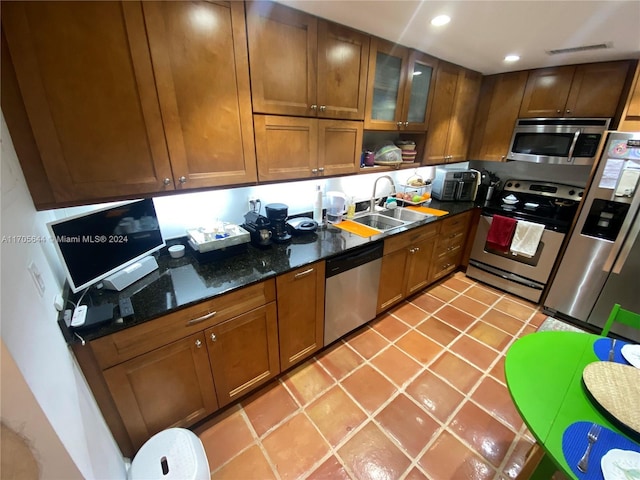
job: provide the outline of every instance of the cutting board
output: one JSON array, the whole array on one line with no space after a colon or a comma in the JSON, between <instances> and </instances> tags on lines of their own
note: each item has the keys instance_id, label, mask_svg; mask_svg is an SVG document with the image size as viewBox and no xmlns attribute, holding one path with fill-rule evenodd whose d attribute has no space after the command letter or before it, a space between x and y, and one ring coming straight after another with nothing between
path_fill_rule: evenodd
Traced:
<instances>
[{"instance_id":1,"label":"cutting board","mask_svg":"<svg viewBox=\"0 0 640 480\"><path fill-rule=\"evenodd\" d=\"M382 233L381 231L349 220L344 220L337 224L332 225L346 231L353 233L362 237L370 237Z\"/></svg>"},{"instance_id":2,"label":"cutting board","mask_svg":"<svg viewBox=\"0 0 640 480\"><path fill-rule=\"evenodd\" d=\"M595 362L586 366L583 372L583 380L587 389L597 403L610 414L627 427L640 434L640 409L637 404L640 397L640 369L631 366L609 362Z\"/></svg>"},{"instance_id":3,"label":"cutting board","mask_svg":"<svg viewBox=\"0 0 640 480\"><path fill-rule=\"evenodd\" d=\"M441 216L445 215L449 213L448 211L441 210L428 207L416 206L409 206L411 207L406 207L407 209L412 210L413 210L420 213L429 214L437 216Z\"/></svg>"}]
</instances>

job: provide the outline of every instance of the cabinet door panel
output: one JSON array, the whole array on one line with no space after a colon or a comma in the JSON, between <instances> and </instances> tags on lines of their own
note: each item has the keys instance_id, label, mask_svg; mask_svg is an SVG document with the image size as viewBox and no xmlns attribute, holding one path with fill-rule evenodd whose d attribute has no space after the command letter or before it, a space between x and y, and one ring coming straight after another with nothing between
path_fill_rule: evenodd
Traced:
<instances>
[{"instance_id":1,"label":"cabinet door panel","mask_svg":"<svg viewBox=\"0 0 640 480\"><path fill-rule=\"evenodd\" d=\"M280 363L282 371L289 368L320 349L323 345L324 323L324 302L325 262L320 262L276 277L277 291L278 321L280 356Z\"/></svg>"},{"instance_id":2,"label":"cabinet door panel","mask_svg":"<svg viewBox=\"0 0 640 480\"><path fill-rule=\"evenodd\" d=\"M165 186L163 180L172 177L159 110L141 6L139 2L10 2L3 5L2 22L27 112L44 167L57 202L69 202L160 191L173 188L173 181Z\"/></svg>"},{"instance_id":3,"label":"cabinet door panel","mask_svg":"<svg viewBox=\"0 0 640 480\"><path fill-rule=\"evenodd\" d=\"M409 58L409 72L413 74L407 75L407 87L408 94L405 96L403 109L405 121L410 123L405 129L412 130L419 130L423 131L427 130L427 125L431 108L431 102L428 100L432 97L435 90L435 70L438 64L438 60L434 58L417 51L412 51Z\"/></svg>"},{"instance_id":4,"label":"cabinet door panel","mask_svg":"<svg viewBox=\"0 0 640 480\"><path fill-rule=\"evenodd\" d=\"M355 173L359 170L360 159L363 137L363 123L356 121L326 120L318 120L318 164L323 170L324 175L341 175Z\"/></svg>"},{"instance_id":5,"label":"cabinet door panel","mask_svg":"<svg viewBox=\"0 0 640 480\"><path fill-rule=\"evenodd\" d=\"M629 68L629 62L606 62L601 63L582 65L577 65L565 111L565 116L590 117L614 117L617 109L627 76Z\"/></svg>"},{"instance_id":6,"label":"cabinet door panel","mask_svg":"<svg viewBox=\"0 0 640 480\"><path fill-rule=\"evenodd\" d=\"M453 65L440 62L436 76L435 90L427 137L426 155L425 157L428 164L434 164L443 163L447 150L447 142L449 131L449 127L454 111L454 105L458 80L459 69Z\"/></svg>"},{"instance_id":7,"label":"cabinet door panel","mask_svg":"<svg viewBox=\"0 0 640 480\"><path fill-rule=\"evenodd\" d=\"M411 246L409 249L406 277L406 297L425 287L429 282L430 276L429 272L432 259L432 254L435 241L430 239Z\"/></svg>"},{"instance_id":8,"label":"cabinet door panel","mask_svg":"<svg viewBox=\"0 0 640 480\"><path fill-rule=\"evenodd\" d=\"M273 302L210 328L205 331L213 375L219 404L223 406L269 380L280 372L279 363L277 315L276 304Z\"/></svg>"},{"instance_id":9,"label":"cabinet door panel","mask_svg":"<svg viewBox=\"0 0 640 480\"><path fill-rule=\"evenodd\" d=\"M518 117L528 75L528 71L522 71L485 77L483 78L478 108L475 118L472 143L470 147L469 158L496 161L504 161L508 153L514 126Z\"/></svg>"},{"instance_id":10,"label":"cabinet door panel","mask_svg":"<svg viewBox=\"0 0 640 480\"><path fill-rule=\"evenodd\" d=\"M165 129L177 188L193 188L252 182L257 180L254 142L243 4L239 2L231 2L229 6L204 2L144 2L144 11ZM179 182L179 177L185 177L186 183Z\"/></svg>"},{"instance_id":11,"label":"cabinet door panel","mask_svg":"<svg viewBox=\"0 0 640 480\"><path fill-rule=\"evenodd\" d=\"M313 168L317 168L318 136L317 119L274 116L254 115L254 122L259 180L272 180L302 178L311 177Z\"/></svg>"},{"instance_id":12,"label":"cabinet door panel","mask_svg":"<svg viewBox=\"0 0 640 480\"><path fill-rule=\"evenodd\" d=\"M369 60L369 71L367 85L367 97L365 117L365 129L394 130L398 128L397 122L401 121L404 90L406 83L406 69L409 53L407 48L377 38L372 38Z\"/></svg>"},{"instance_id":13,"label":"cabinet door panel","mask_svg":"<svg viewBox=\"0 0 640 480\"><path fill-rule=\"evenodd\" d=\"M404 296L406 280L405 275L408 252L406 248L403 248L383 256L382 261L380 283L378 293L378 297L377 312L379 313L401 300Z\"/></svg>"},{"instance_id":14,"label":"cabinet door panel","mask_svg":"<svg viewBox=\"0 0 640 480\"><path fill-rule=\"evenodd\" d=\"M560 117L564 115L564 110L570 89L575 67L571 66L565 67L555 67L530 71L520 111L520 117Z\"/></svg>"},{"instance_id":15,"label":"cabinet door panel","mask_svg":"<svg viewBox=\"0 0 640 480\"><path fill-rule=\"evenodd\" d=\"M206 346L202 333L198 333L113 367L104 371L104 377L133 444L136 450L155 433L170 427L187 426L215 411L218 407Z\"/></svg>"},{"instance_id":16,"label":"cabinet door panel","mask_svg":"<svg viewBox=\"0 0 640 480\"><path fill-rule=\"evenodd\" d=\"M318 64L317 87L317 103L319 107L318 116L332 118L338 118L360 120L364 119L369 50L370 38L366 35L336 24L320 20L318 26Z\"/></svg>"},{"instance_id":17,"label":"cabinet door panel","mask_svg":"<svg viewBox=\"0 0 640 480\"><path fill-rule=\"evenodd\" d=\"M317 112L309 107L316 102L317 18L272 2L247 2L247 24L253 107L254 112L290 115L315 116Z\"/></svg>"},{"instance_id":18,"label":"cabinet door panel","mask_svg":"<svg viewBox=\"0 0 640 480\"><path fill-rule=\"evenodd\" d=\"M453 114L453 119L450 124L447 145L448 162L457 162L466 160L469 144L472 123L476 107L480 89L481 79L481 75L475 72L469 71L463 71L459 75Z\"/></svg>"}]
</instances>

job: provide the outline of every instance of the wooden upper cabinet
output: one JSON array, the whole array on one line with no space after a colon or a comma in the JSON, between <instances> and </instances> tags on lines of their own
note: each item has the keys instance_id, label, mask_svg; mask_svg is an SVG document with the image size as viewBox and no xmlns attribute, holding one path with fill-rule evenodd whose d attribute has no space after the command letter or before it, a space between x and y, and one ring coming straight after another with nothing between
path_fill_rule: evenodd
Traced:
<instances>
[{"instance_id":1,"label":"wooden upper cabinet","mask_svg":"<svg viewBox=\"0 0 640 480\"><path fill-rule=\"evenodd\" d=\"M30 126L56 203L68 203L161 191L174 188L145 30L142 6L137 2L8 2L2 5L2 23Z\"/></svg>"},{"instance_id":2,"label":"wooden upper cabinet","mask_svg":"<svg viewBox=\"0 0 640 480\"><path fill-rule=\"evenodd\" d=\"M374 37L371 43L365 124L365 129L382 130L391 130L426 131L431 107L429 100L432 96L434 88L432 80L434 71L438 64L438 60L420 52L410 50L405 47Z\"/></svg>"},{"instance_id":3,"label":"wooden upper cabinet","mask_svg":"<svg viewBox=\"0 0 640 480\"><path fill-rule=\"evenodd\" d=\"M253 107L254 113L258 113L362 120L364 116L365 95L369 49L369 36L276 3L259 1L247 3L247 23Z\"/></svg>"},{"instance_id":4,"label":"wooden upper cabinet","mask_svg":"<svg viewBox=\"0 0 640 480\"><path fill-rule=\"evenodd\" d=\"M630 64L630 61L620 61L548 68L530 71L520 111L520 117L613 117L617 109L621 94L624 88Z\"/></svg>"},{"instance_id":5,"label":"wooden upper cabinet","mask_svg":"<svg viewBox=\"0 0 640 480\"><path fill-rule=\"evenodd\" d=\"M638 64L635 69L635 73L624 109L622 114L620 123L618 129L620 131L635 132L640 130L640 64Z\"/></svg>"},{"instance_id":6,"label":"wooden upper cabinet","mask_svg":"<svg viewBox=\"0 0 640 480\"><path fill-rule=\"evenodd\" d=\"M164 2L143 2L147 31L175 184L178 189L240 184L257 181L257 175L249 78L244 9L243 2L222 3L168 1Z\"/></svg>"},{"instance_id":7,"label":"wooden upper cabinet","mask_svg":"<svg viewBox=\"0 0 640 480\"><path fill-rule=\"evenodd\" d=\"M436 76L434 100L428 128L425 159L427 164L434 164L463 161L467 159L467 153L471 136L471 130L480 92L481 78L479 73L450 64L441 61Z\"/></svg>"},{"instance_id":8,"label":"wooden upper cabinet","mask_svg":"<svg viewBox=\"0 0 640 480\"><path fill-rule=\"evenodd\" d=\"M505 161L508 152L515 122L517 121L528 76L528 71L515 72L488 76L483 77L478 106L472 133L472 139L469 154L470 159L497 161Z\"/></svg>"},{"instance_id":9,"label":"wooden upper cabinet","mask_svg":"<svg viewBox=\"0 0 640 480\"><path fill-rule=\"evenodd\" d=\"M311 118L265 115L254 115L254 119L259 180L266 181L293 179L314 178L326 175L352 174L358 172L363 135L363 123L356 121L316 119Z\"/></svg>"}]
</instances>

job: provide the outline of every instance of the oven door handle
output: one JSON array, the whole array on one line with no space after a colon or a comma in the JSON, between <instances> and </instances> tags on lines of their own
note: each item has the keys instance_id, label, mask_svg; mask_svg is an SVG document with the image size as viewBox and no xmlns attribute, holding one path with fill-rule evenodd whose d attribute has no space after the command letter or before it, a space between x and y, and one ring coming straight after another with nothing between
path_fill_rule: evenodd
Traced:
<instances>
[{"instance_id":1,"label":"oven door handle","mask_svg":"<svg viewBox=\"0 0 640 480\"><path fill-rule=\"evenodd\" d=\"M574 137L571 145L569 149L568 155L567 162L572 163L573 161L573 153L579 137L583 130L579 129L574 133Z\"/></svg>"}]
</instances>

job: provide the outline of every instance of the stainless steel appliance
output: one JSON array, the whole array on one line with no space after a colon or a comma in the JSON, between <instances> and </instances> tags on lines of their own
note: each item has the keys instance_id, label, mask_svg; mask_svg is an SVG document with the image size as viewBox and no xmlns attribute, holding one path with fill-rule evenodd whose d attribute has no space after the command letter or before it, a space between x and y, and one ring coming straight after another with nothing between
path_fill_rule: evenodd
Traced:
<instances>
[{"instance_id":1,"label":"stainless steel appliance","mask_svg":"<svg viewBox=\"0 0 640 480\"><path fill-rule=\"evenodd\" d=\"M479 176L479 172L472 170L451 170L441 167L437 167L435 177L432 183L432 189L431 193L432 197L438 200L451 201L474 201L478 185Z\"/></svg>"},{"instance_id":2,"label":"stainless steel appliance","mask_svg":"<svg viewBox=\"0 0 640 480\"><path fill-rule=\"evenodd\" d=\"M603 326L614 304L619 303L625 309L640 313L640 289L638 285L638 275L640 271L640 187L640 133L626 133L610 132L606 143L601 149L599 162L565 253L544 303L546 312L560 318L580 320L599 328ZM615 333L640 341L640 335L638 331L628 327L616 325Z\"/></svg>"},{"instance_id":3,"label":"stainless steel appliance","mask_svg":"<svg viewBox=\"0 0 640 480\"><path fill-rule=\"evenodd\" d=\"M379 241L349 251L326 261L324 346L327 345L354 329L375 318L383 251L383 242Z\"/></svg>"},{"instance_id":4,"label":"stainless steel appliance","mask_svg":"<svg viewBox=\"0 0 640 480\"><path fill-rule=\"evenodd\" d=\"M538 163L573 165L593 165L597 158L597 151L603 137L609 125L610 119L606 118L529 118L517 120L506 160L524 161Z\"/></svg>"},{"instance_id":5,"label":"stainless steel appliance","mask_svg":"<svg viewBox=\"0 0 640 480\"><path fill-rule=\"evenodd\" d=\"M535 302L539 301L558 257L562 244L576 214L583 190L574 186L544 182L511 179L506 181L503 190L484 205L474 241L466 274L470 277ZM486 241L494 214L544 225L544 229L534 255L530 257L508 251L499 251Z\"/></svg>"}]
</instances>

